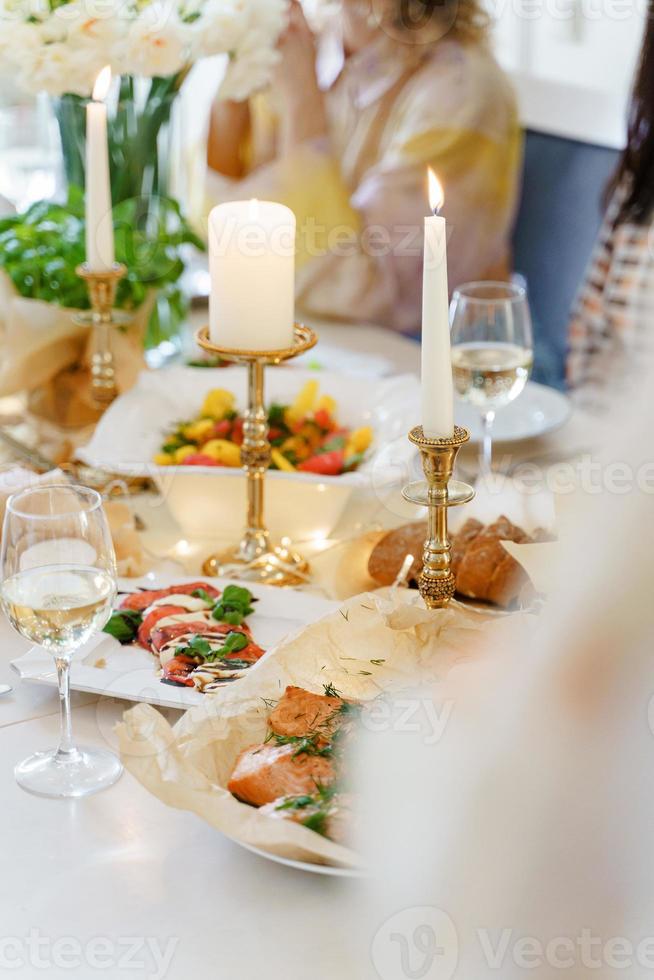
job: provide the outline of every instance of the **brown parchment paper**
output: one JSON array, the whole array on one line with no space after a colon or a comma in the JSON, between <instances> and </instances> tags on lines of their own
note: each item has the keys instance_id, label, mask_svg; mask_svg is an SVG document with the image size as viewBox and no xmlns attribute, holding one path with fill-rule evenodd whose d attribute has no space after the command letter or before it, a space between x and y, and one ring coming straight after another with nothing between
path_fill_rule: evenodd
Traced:
<instances>
[{"instance_id":1,"label":"brown parchment paper","mask_svg":"<svg viewBox=\"0 0 654 980\"><path fill-rule=\"evenodd\" d=\"M501 645L504 633L515 637L515 630L527 628L532 617L522 613L509 615L452 602L448 609L427 612L418 594L407 590L385 590L348 599L337 612L309 626L268 653L243 679L229 685L183 716L173 728L154 707L142 703L126 712L118 729L122 761L128 770L151 792L168 805L192 811L231 838L281 856L307 862L357 867L360 863L355 853L300 825L259 814L258 810L237 801L225 788L240 750L265 740L270 704L282 695L287 685L296 685L322 694L323 684L332 683L345 697L365 700L444 679L454 665L482 656L484 647Z\"/></svg>"}]
</instances>

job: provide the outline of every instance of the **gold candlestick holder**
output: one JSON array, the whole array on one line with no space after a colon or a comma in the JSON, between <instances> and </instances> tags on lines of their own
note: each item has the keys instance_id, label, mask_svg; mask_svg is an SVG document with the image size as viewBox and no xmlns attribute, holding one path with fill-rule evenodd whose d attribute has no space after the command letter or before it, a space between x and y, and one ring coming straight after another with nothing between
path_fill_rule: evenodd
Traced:
<instances>
[{"instance_id":1,"label":"gold candlestick holder","mask_svg":"<svg viewBox=\"0 0 654 980\"><path fill-rule=\"evenodd\" d=\"M409 439L420 451L426 481L418 481L408 484L402 491L403 497L408 501L428 508L428 533L423 552L423 567L419 581L419 590L427 607L433 609L446 607L455 592L455 578L451 569L451 547L448 535L448 508L469 502L474 496L474 489L467 484L451 479L458 450L470 439L469 431L456 425L452 437L434 439L426 437L421 426L415 426L409 434Z\"/></svg>"},{"instance_id":2,"label":"gold candlestick holder","mask_svg":"<svg viewBox=\"0 0 654 980\"><path fill-rule=\"evenodd\" d=\"M272 545L264 517L264 496L265 476L270 464L271 448L268 436L268 422L264 402L264 369L295 357L313 347L317 342L317 336L310 328L296 323L294 327L294 341L291 347L279 350L255 351L223 347L215 344L209 339L209 327L203 326L196 334L197 343L202 349L234 363L247 365L248 374L248 403L244 418L241 459L247 480L247 509L246 526L241 541L236 547L209 557L203 565L204 574L215 576L226 574L247 580L282 586L300 584L308 579L309 565L303 557L285 544Z\"/></svg>"},{"instance_id":3,"label":"gold candlestick holder","mask_svg":"<svg viewBox=\"0 0 654 980\"><path fill-rule=\"evenodd\" d=\"M116 262L109 270L93 272L85 262L76 268L76 274L87 282L91 304L91 311L74 315L75 322L93 327L95 334L95 342L91 362L91 387L93 399L99 409L104 410L117 396L115 367L111 343L111 327L116 326L123 326L131 322L131 315L114 309L114 305L118 284L127 272L127 267Z\"/></svg>"}]
</instances>

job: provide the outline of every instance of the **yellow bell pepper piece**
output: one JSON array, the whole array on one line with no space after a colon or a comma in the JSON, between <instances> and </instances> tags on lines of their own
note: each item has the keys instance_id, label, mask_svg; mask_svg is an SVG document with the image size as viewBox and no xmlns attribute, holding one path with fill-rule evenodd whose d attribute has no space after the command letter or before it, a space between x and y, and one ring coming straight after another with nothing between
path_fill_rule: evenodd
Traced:
<instances>
[{"instance_id":1,"label":"yellow bell pepper piece","mask_svg":"<svg viewBox=\"0 0 654 980\"><path fill-rule=\"evenodd\" d=\"M332 419L336 419L337 404L334 398L328 395L322 395L318 400L315 406L315 412L323 410L327 412L331 417Z\"/></svg>"},{"instance_id":2,"label":"yellow bell pepper piece","mask_svg":"<svg viewBox=\"0 0 654 980\"><path fill-rule=\"evenodd\" d=\"M179 464L183 463L186 457L195 453L198 451L196 445L183 445L174 452L174 460L175 464Z\"/></svg>"},{"instance_id":3,"label":"yellow bell pepper piece","mask_svg":"<svg viewBox=\"0 0 654 980\"><path fill-rule=\"evenodd\" d=\"M229 414L234 411L235 399L233 393L223 389L212 389L206 396L202 406L200 414L203 416L208 416L212 419L219 421L223 419Z\"/></svg>"},{"instance_id":4,"label":"yellow bell pepper piece","mask_svg":"<svg viewBox=\"0 0 654 980\"><path fill-rule=\"evenodd\" d=\"M293 465L282 453L277 447L273 447L271 451L271 458L276 467L281 471L294 472L296 468Z\"/></svg>"},{"instance_id":5,"label":"yellow bell pepper piece","mask_svg":"<svg viewBox=\"0 0 654 980\"><path fill-rule=\"evenodd\" d=\"M213 431L215 422L211 417L198 420L183 427L182 432L183 437L189 440L200 444L209 438Z\"/></svg>"},{"instance_id":6,"label":"yellow bell pepper piece","mask_svg":"<svg viewBox=\"0 0 654 980\"><path fill-rule=\"evenodd\" d=\"M373 431L370 425L353 430L350 434L346 443L344 455L346 460L350 457L366 451L372 442L373 438Z\"/></svg>"},{"instance_id":7,"label":"yellow bell pepper piece","mask_svg":"<svg viewBox=\"0 0 654 980\"><path fill-rule=\"evenodd\" d=\"M153 462L157 465L162 466L172 465L174 461L172 456L170 454L161 452L156 454L153 458Z\"/></svg>"},{"instance_id":8,"label":"yellow bell pepper piece","mask_svg":"<svg viewBox=\"0 0 654 980\"><path fill-rule=\"evenodd\" d=\"M239 467L241 464L241 456L240 447L233 443L223 439L211 439L202 448L202 453L207 455L223 465L230 467Z\"/></svg>"},{"instance_id":9,"label":"yellow bell pepper piece","mask_svg":"<svg viewBox=\"0 0 654 980\"><path fill-rule=\"evenodd\" d=\"M320 383L316 380L310 380L304 386L298 394L293 402L287 409L285 415L286 422L289 426L302 420L313 411L317 397Z\"/></svg>"}]
</instances>

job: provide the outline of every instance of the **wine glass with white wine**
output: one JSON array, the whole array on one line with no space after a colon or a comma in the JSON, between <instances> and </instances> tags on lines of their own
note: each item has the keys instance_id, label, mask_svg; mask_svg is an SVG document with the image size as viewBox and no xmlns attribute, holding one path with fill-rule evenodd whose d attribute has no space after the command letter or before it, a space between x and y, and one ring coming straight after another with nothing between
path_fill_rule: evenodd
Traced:
<instances>
[{"instance_id":1,"label":"wine glass with white wine","mask_svg":"<svg viewBox=\"0 0 654 980\"><path fill-rule=\"evenodd\" d=\"M70 664L73 653L105 625L110 615L116 592L115 558L110 532L99 494L88 488L69 485L56 485L29 489L10 496L6 506L0 558L2 569L1 604L12 626L23 636L53 655L57 671L61 709L61 732L59 748L38 752L16 765L15 774L18 784L30 792L47 797L82 797L109 786L121 775L122 767L117 757L106 749L77 747L73 741L70 702Z\"/></svg>"},{"instance_id":2,"label":"wine glass with white wine","mask_svg":"<svg viewBox=\"0 0 654 980\"><path fill-rule=\"evenodd\" d=\"M531 318L525 288L512 282L470 282L455 290L450 307L452 357L454 387L459 397L479 409L483 423L483 440L481 460L482 473L490 473L492 458L492 429L497 411L511 402L523 392L533 364L533 344Z\"/></svg>"}]
</instances>

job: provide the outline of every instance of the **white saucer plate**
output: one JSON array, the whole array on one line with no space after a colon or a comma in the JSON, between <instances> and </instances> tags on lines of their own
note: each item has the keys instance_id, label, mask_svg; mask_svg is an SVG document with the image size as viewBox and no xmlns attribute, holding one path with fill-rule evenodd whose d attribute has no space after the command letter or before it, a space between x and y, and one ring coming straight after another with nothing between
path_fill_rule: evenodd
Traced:
<instances>
[{"instance_id":1,"label":"white saucer plate","mask_svg":"<svg viewBox=\"0 0 654 980\"><path fill-rule=\"evenodd\" d=\"M514 401L497 412L493 427L493 438L495 442L513 442L539 436L555 430L565 424L571 414L571 404L569 398L558 390L530 381L521 395ZM455 407L455 417L458 424L464 426L470 430L472 442L481 442L483 435L481 416L478 410L467 402L457 400Z\"/></svg>"}]
</instances>

